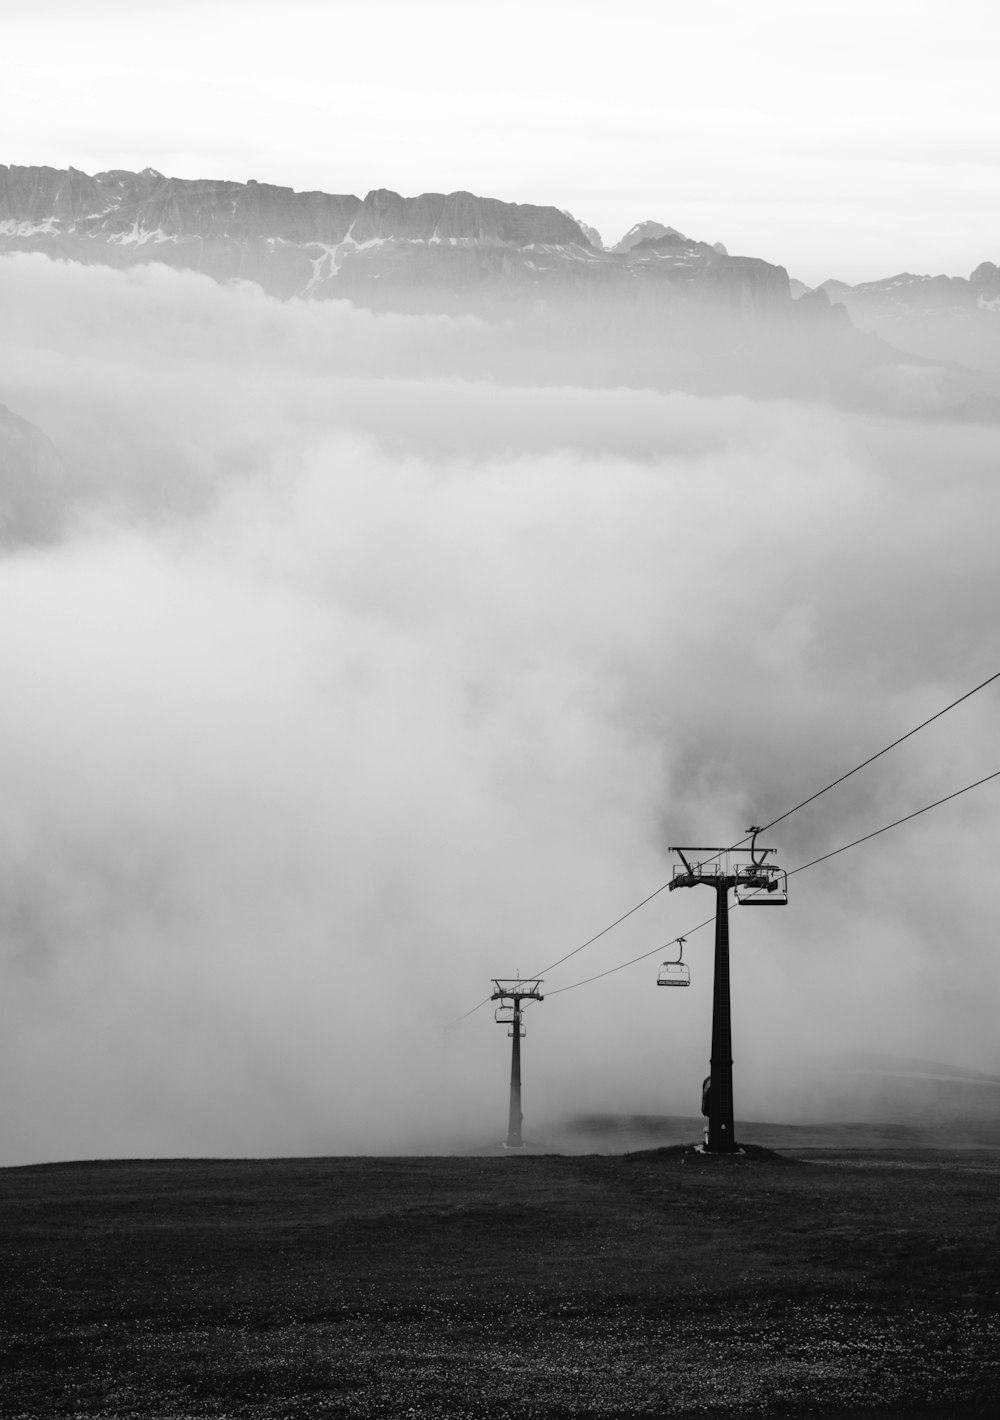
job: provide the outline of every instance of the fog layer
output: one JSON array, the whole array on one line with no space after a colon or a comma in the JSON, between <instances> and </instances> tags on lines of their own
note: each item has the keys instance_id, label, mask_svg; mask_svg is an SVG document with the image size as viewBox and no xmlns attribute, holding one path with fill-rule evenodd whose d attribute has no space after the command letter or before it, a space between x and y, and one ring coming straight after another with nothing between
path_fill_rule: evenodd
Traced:
<instances>
[{"instance_id":1,"label":"fog layer","mask_svg":"<svg viewBox=\"0 0 1000 1420\"><path fill-rule=\"evenodd\" d=\"M442 1030L488 994L491 976L536 971L603 927L670 876L669 844L734 842L750 822L767 822L998 668L996 430L840 412L826 405L593 385L591 362L524 349L533 383L513 383L518 327L464 317L376 315L341 304L277 303L255 290L154 267L123 273L25 258L0 261L0 400L45 432L63 456L59 517L29 543L9 537L0 565L0 649L6 673L0 716L0 1042L6 1088L0 1163L102 1155L392 1151L503 1137L509 1043L487 1007ZM788 1102L780 1087L830 1050L884 1051L1000 1072L995 1017L1000 961L990 937L991 851L1000 798L991 785L795 879L787 910L732 915L737 1112L770 1117ZM709 1049L711 931L691 937L692 991L656 991L656 959L532 1007L524 1050L526 1116L595 1108L695 1113ZM1000 767L996 691L988 690L767 836L790 869ZM546 980L553 992L688 931L712 912L710 893L664 894Z\"/></svg>"}]
</instances>

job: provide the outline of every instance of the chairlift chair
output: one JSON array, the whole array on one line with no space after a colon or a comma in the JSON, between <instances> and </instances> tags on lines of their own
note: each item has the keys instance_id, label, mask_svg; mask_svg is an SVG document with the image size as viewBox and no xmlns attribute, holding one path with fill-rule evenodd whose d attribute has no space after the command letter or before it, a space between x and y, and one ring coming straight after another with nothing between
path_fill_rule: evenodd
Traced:
<instances>
[{"instance_id":1,"label":"chairlift chair","mask_svg":"<svg viewBox=\"0 0 1000 1420\"><path fill-rule=\"evenodd\" d=\"M764 862L767 856L773 849L757 849L757 837L761 830L758 826L752 826L746 831L753 836L750 847L750 863L742 869L734 886L737 902L741 905L768 906L787 905L787 872L776 865Z\"/></svg>"},{"instance_id":2,"label":"chairlift chair","mask_svg":"<svg viewBox=\"0 0 1000 1420\"><path fill-rule=\"evenodd\" d=\"M766 906L787 905L788 900L787 879L787 872L775 866L758 865L741 880L735 884L736 901L741 905Z\"/></svg>"},{"instance_id":3,"label":"chairlift chair","mask_svg":"<svg viewBox=\"0 0 1000 1420\"><path fill-rule=\"evenodd\" d=\"M658 973L657 986L690 986L690 971L688 965L683 962L683 946L685 938L677 938L678 956L676 960L669 959L663 962Z\"/></svg>"}]
</instances>

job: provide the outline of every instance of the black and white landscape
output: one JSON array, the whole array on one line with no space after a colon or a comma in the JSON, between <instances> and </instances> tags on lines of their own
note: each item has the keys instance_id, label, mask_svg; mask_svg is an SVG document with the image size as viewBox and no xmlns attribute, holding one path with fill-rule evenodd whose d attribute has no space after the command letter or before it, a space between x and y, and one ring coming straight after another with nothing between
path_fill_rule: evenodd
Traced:
<instances>
[{"instance_id":1,"label":"black and white landscape","mask_svg":"<svg viewBox=\"0 0 1000 1420\"><path fill-rule=\"evenodd\" d=\"M996 1216L1000 1104L995 844L1000 823L1000 244L1000 110L995 101L1000 12L985 0L769 0L689 5L548 0L4 0L0 18L0 1414L13 1420L442 1420L616 1420L993 1420L1000 1383L1000 1245ZM755 835L771 855L737 886L759 911L729 911L729 956L712 950L715 907L735 894L713 851Z\"/></svg>"},{"instance_id":2,"label":"black and white landscape","mask_svg":"<svg viewBox=\"0 0 1000 1420\"><path fill-rule=\"evenodd\" d=\"M748 823L769 821L996 670L998 274L987 253L970 277L799 288L782 266L643 218L613 246L564 211L464 194L332 196L261 184L11 165L0 169L3 732L3 1068L14 1079L1 1148L5 1162L101 1155L426 1151L488 1139L503 1123L506 1042L484 1010L442 1031L487 994L491 977L538 969L579 945L667 879L672 842L733 842ZM998 960L990 935L995 790L990 787L794 880L790 908L733 926L738 1112L751 1118L965 1120L975 1137L996 1113ZM691 1113L707 1061L712 946L707 931L689 947L695 984L682 1003L657 999L654 958L533 1008L526 1052L530 1117L559 1132L591 1114ZM966 785L995 768L996 697L988 690L771 835L790 869ZM665 894L552 975L548 992L608 970L695 926L708 904ZM857 1061L876 1054L892 1064L876 1077Z\"/></svg>"}]
</instances>

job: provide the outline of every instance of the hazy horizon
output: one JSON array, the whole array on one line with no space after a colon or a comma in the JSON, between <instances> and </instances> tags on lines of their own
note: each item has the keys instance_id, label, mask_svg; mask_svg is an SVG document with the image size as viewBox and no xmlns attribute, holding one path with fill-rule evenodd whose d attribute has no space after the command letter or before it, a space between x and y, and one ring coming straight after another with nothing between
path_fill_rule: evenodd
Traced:
<instances>
[{"instance_id":1,"label":"hazy horizon","mask_svg":"<svg viewBox=\"0 0 1000 1420\"><path fill-rule=\"evenodd\" d=\"M963 276L997 255L998 137L992 66L999 19L986 0L957 0L944 23L936 5L823 0L806 11L789 0L769 0L753 9L725 0L708 10L637 3L619 20L592 1L461 5L455 0L323 0L271 0L128 3L124 0L8 0L2 17L4 82L0 94L7 163L99 170L155 168L169 175L263 182L335 193L455 191L567 209L612 243L647 218L780 265L811 287L833 277L854 284L906 272Z\"/></svg>"}]
</instances>

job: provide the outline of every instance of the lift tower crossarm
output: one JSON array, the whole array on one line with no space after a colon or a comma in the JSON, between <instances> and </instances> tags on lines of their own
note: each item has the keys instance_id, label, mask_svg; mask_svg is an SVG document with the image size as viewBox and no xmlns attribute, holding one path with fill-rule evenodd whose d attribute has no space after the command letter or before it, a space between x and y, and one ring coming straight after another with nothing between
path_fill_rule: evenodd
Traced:
<instances>
[{"instance_id":1,"label":"lift tower crossarm","mask_svg":"<svg viewBox=\"0 0 1000 1420\"><path fill-rule=\"evenodd\" d=\"M495 989L490 998L491 1000L510 999L531 999L541 1001L545 999L538 988L542 985L540 980L515 979L494 979L494 985Z\"/></svg>"}]
</instances>

